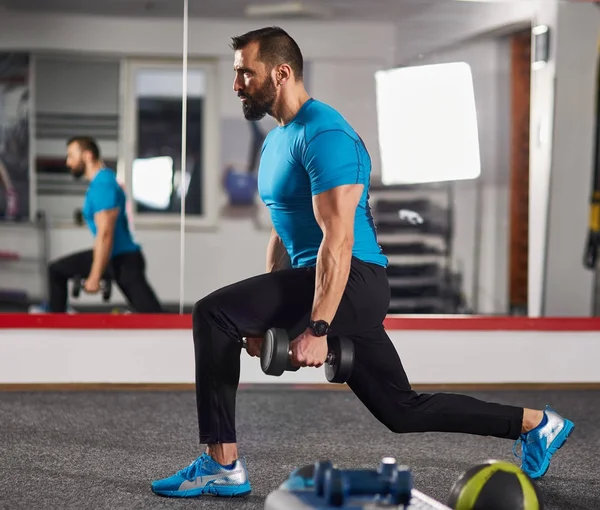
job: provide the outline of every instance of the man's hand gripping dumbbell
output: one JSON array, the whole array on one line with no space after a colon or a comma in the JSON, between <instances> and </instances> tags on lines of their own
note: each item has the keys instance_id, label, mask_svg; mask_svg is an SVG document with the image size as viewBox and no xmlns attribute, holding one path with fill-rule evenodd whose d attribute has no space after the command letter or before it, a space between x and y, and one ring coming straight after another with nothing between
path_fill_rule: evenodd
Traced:
<instances>
[{"instance_id":1,"label":"man's hand gripping dumbbell","mask_svg":"<svg viewBox=\"0 0 600 510\"><path fill-rule=\"evenodd\" d=\"M354 359L354 351L352 342L348 338L332 336L328 338L322 352L307 353L302 351L300 341L290 343L287 331L277 328L270 328L263 338L251 337L242 339L242 347L246 349L249 355L255 357L260 357L262 370L266 375L280 376L285 371L296 371L302 367L319 367L325 364L326 377L329 382L343 383L347 381L351 375ZM322 361L307 362L307 360L314 359Z\"/></svg>"}]
</instances>

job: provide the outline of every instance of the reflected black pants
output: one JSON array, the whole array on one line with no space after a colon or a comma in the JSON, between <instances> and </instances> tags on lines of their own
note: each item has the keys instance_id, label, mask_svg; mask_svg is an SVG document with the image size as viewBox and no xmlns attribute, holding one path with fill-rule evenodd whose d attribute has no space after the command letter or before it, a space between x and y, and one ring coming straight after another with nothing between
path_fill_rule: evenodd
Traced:
<instances>
[{"instance_id":1,"label":"reflected black pants","mask_svg":"<svg viewBox=\"0 0 600 510\"><path fill-rule=\"evenodd\" d=\"M112 258L104 276L111 277L117 284L127 299L133 312L140 313L162 313L162 308L152 288L148 282L145 273L145 260L141 251L134 251L121 254ZM50 301L49 305L51 313L65 313L68 295L68 280L76 276L87 277L91 269L93 260L93 250L84 250L56 260L49 265L48 270Z\"/></svg>"}]
</instances>

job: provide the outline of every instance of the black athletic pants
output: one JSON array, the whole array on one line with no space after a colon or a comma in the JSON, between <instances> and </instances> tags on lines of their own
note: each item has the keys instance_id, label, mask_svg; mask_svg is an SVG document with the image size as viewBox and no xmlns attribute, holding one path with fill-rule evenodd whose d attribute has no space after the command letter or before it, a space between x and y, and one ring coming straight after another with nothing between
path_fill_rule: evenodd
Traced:
<instances>
[{"instance_id":1,"label":"black athletic pants","mask_svg":"<svg viewBox=\"0 0 600 510\"><path fill-rule=\"evenodd\" d=\"M145 271L145 259L141 250L124 253L113 257L110 262L104 276L110 278L115 281L127 299L132 310L137 313L162 313L162 308L154 292L146 278ZM50 303L50 311L54 313L62 313L66 311L68 292L68 280L76 276L86 278L91 270L93 259L93 250L78 252L52 262L48 268Z\"/></svg>"},{"instance_id":2,"label":"black athletic pants","mask_svg":"<svg viewBox=\"0 0 600 510\"><path fill-rule=\"evenodd\" d=\"M521 431L523 412L522 408L481 401L471 397L455 394L418 394L412 390L396 349L387 335L382 324L389 308L390 292L386 271L383 267L365 263L353 257L348 282L332 326L332 335L348 336L353 342L355 351L355 364L348 386L376 418L393 432L400 433L433 431L466 433L516 439ZM228 286L214 292L196 303L193 312L193 329L196 369L196 388L200 441L205 444L236 443L235 414L236 395L240 372L241 337L260 337L271 327L288 329L291 340L305 330L310 316L315 290L315 267L284 270L260 275ZM445 363L432 353L431 363Z\"/></svg>"}]
</instances>

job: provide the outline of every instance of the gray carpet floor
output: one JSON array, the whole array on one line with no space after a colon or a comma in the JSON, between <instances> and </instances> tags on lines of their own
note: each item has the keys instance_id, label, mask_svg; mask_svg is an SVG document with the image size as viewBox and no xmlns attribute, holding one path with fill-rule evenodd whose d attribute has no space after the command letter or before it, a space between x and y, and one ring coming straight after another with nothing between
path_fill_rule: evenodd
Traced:
<instances>
[{"instance_id":1,"label":"gray carpet floor","mask_svg":"<svg viewBox=\"0 0 600 510\"><path fill-rule=\"evenodd\" d=\"M342 391L319 391L248 389L238 393L237 417L241 454L246 457L254 491L249 497L231 500L208 497L183 500L158 497L151 493L149 486L151 480L168 476L191 462L199 453L194 393L190 392L128 392L0 393L0 508L14 510L27 509L167 509L200 508L262 509L265 497L295 468L326 457L346 468L375 468L382 456L393 456L412 468L416 488L434 498L445 502L454 481L468 468L491 458L518 462L512 455L512 441L466 435L434 433L397 435L390 432L373 418L351 392ZM568 442L555 456L549 472L538 484L547 510L600 509L600 392L566 391L562 392L504 392L470 393L477 397L498 402L541 408L548 402L575 422L576 428Z\"/></svg>"}]
</instances>

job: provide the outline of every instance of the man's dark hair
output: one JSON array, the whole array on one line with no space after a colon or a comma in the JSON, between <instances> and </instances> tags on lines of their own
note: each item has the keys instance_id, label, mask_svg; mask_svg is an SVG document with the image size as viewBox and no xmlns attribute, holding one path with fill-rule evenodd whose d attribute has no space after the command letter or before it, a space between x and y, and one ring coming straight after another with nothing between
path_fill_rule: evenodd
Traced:
<instances>
[{"instance_id":1,"label":"man's dark hair","mask_svg":"<svg viewBox=\"0 0 600 510\"><path fill-rule=\"evenodd\" d=\"M90 151L95 160L100 159L100 152L99 147L96 141L92 137L86 136L76 136L69 139L67 143L67 147L73 143L77 143L80 147L82 151Z\"/></svg>"},{"instance_id":2,"label":"man's dark hair","mask_svg":"<svg viewBox=\"0 0 600 510\"><path fill-rule=\"evenodd\" d=\"M300 82L303 78L303 58L302 53L298 45L295 41L289 34L279 27L274 26L272 27L267 27L251 31L239 36L233 37L231 46L233 50L239 50L254 42L258 42L259 46L259 59L271 68L284 63L289 65L295 76Z\"/></svg>"}]
</instances>

